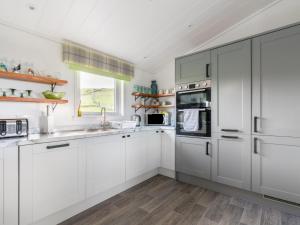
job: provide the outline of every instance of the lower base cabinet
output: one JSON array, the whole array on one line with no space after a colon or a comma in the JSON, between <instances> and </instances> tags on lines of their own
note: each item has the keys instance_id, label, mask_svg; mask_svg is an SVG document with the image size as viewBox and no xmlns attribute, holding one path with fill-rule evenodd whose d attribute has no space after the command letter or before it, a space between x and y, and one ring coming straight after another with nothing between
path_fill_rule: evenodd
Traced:
<instances>
[{"instance_id":1,"label":"lower base cabinet","mask_svg":"<svg viewBox=\"0 0 300 225\"><path fill-rule=\"evenodd\" d=\"M239 188L249 190L251 189L251 140L250 135L242 135L234 134L230 135L226 134L217 134L212 140L212 179L213 181L221 183Z\"/></svg>"},{"instance_id":2,"label":"lower base cabinet","mask_svg":"<svg viewBox=\"0 0 300 225\"><path fill-rule=\"evenodd\" d=\"M81 201L84 199L85 186L84 173L84 149L79 149L76 141L66 141L64 142L55 142L44 144L29 145L20 147L20 224L23 225L31 224L54 213L64 209Z\"/></svg>"},{"instance_id":3,"label":"lower base cabinet","mask_svg":"<svg viewBox=\"0 0 300 225\"><path fill-rule=\"evenodd\" d=\"M92 197L92 196L106 191L121 184L125 181L125 140L121 135L115 135L111 136L107 136L95 138L87 139L83 141L84 146L81 147L85 149L86 157L86 189L87 197Z\"/></svg>"},{"instance_id":4,"label":"lower base cabinet","mask_svg":"<svg viewBox=\"0 0 300 225\"><path fill-rule=\"evenodd\" d=\"M4 166L3 153L4 153L3 149L0 148L0 204L1 202L0 207L0 225L4 225L4 206L3 201L4 203L4 197L3 199L4 195Z\"/></svg>"},{"instance_id":5,"label":"lower base cabinet","mask_svg":"<svg viewBox=\"0 0 300 225\"><path fill-rule=\"evenodd\" d=\"M138 132L136 133L131 133L127 135L126 136L126 146L125 144L126 152L126 180L128 180L132 179L141 175L147 171L147 146L146 144L147 140L147 136L145 132Z\"/></svg>"},{"instance_id":6,"label":"lower base cabinet","mask_svg":"<svg viewBox=\"0 0 300 225\"><path fill-rule=\"evenodd\" d=\"M300 203L300 181L299 177L300 165L299 161L300 157L300 139L296 138L275 137L265 136L262 137L254 136L252 146L252 173L253 191L266 195L293 202Z\"/></svg>"},{"instance_id":7,"label":"lower base cabinet","mask_svg":"<svg viewBox=\"0 0 300 225\"><path fill-rule=\"evenodd\" d=\"M2 148L0 146L0 225L18 225L18 150L17 146L8 147Z\"/></svg>"},{"instance_id":8,"label":"lower base cabinet","mask_svg":"<svg viewBox=\"0 0 300 225\"><path fill-rule=\"evenodd\" d=\"M211 179L211 151L210 147L211 145L210 140L196 138L180 137L176 137L176 171L206 179Z\"/></svg>"},{"instance_id":9,"label":"lower base cabinet","mask_svg":"<svg viewBox=\"0 0 300 225\"><path fill-rule=\"evenodd\" d=\"M162 141L160 130L155 130L146 133L147 153L147 170L150 171L159 168L161 164L161 139Z\"/></svg>"},{"instance_id":10,"label":"lower base cabinet","mask_svg":"<svg viewBox=\"0 0 300 225\"><path fill-rule=\"evenodd\" d=\"M162 130L161 131L161 167L172 171L175 171L175 130L172 130L164 129Z\"/></svg>"}]
</instances>

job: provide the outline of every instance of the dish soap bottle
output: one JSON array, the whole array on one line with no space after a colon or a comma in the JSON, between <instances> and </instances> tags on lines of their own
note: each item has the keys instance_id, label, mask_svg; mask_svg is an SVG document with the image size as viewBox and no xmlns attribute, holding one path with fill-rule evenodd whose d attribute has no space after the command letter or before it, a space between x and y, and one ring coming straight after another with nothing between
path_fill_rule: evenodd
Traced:
<instances>
[{"instance_id":1,"label":"dish soap bottle","mask_svg":"<svg viewBox=\"0 0 300 225\"><path fill-rule=\"evenodd\" d=\"M81 101L80 100L79 106L77 111L77 115L78 117L82 117L81 105Z\"/></svg>"}]
</instances>

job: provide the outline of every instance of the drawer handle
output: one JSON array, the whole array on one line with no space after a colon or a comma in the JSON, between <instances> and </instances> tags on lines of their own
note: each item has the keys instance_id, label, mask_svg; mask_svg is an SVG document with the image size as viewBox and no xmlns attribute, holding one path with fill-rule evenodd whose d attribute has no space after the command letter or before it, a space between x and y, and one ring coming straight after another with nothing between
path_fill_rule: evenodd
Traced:
<instances>
[{"instance_id":1,"label":"drawer handle","mask_svg":"<svg viewBox=\"0 0 300 225\"><path fill-rule=\"evenodd\" d=\"M159 131L156 131L156 133L159 133Z\"/></svg>"},{"instance_id":2,"label":"drawer handle","mask_svg":"<svg viewBox=\"0 0 300 225\"><path fill-rule=\"evenodd\" d=\"M53 145L45 147L48 149L54 149L59 148L68 147L71 145L68 143L67 144Z\"/></svg>"},{"instance_id":3,"label":"drawer handle","mask_svg":"<svg viewBox=\"0 0 300 225\"><path fill-rule=\"evenodd\" d=\"M164 133L164 131L161 131L161 133Z\"/></svg>"},{"instance_id":4,"label":"drawer handle","mask_svg":"<svg viewBox=\"0 0 300 225\"><path fill-rule=\"evenodd\" d=\"M210 155L209 152L209 142L206 142L206 155L209 156Z\"/></svg>"},{"instance_id":5,"label":"drawer handle","mask_svg":"<svg viewBox=\"0 0 300 225\"><path fill-rule=\"evenodd\" d=\"M235 129L221 129L221 131L226 132L239 132L239 130Z\"/></svg>"},{"instance_id":6,"label":"drawer handle","mask_svg":"<svg viewBox=\"0 0 300 225\"><path fill-rule=\"evenodd\" d=\"M220 137L230 139L239 139L239 137L237 136L231 136L223 135Z\"/></svg>"},{"instance_id":7,"label":"drawer handle","mask_svg":"<svg viewBox=\"0 0 300 225\"><path fill-rule=\"evenodd\" d=\"M122 138L125 138L127 136L123 135Z\"/></svg>"},{"instance_id":8,"label":"drawer handle","mask_svg":"<svg viewBox=\"0 0 300 225\"><path fill-rule=\"evenodd\" d=\"M130 137L130 135L127 135L127 137Z\"/></svg>"}]
</instances>

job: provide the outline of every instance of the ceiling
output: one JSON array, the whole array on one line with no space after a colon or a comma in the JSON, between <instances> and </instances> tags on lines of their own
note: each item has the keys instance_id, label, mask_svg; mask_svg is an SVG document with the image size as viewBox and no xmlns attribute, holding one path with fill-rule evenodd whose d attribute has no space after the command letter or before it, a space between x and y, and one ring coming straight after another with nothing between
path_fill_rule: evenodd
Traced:
<instances>
[{"instance_id":1,"label":"ceiling","mask_svg":"<svg viewBox=\"0 0 300 225\"><path fill-rule=\"evenodd\" d=\"M208 40L258 10L275 1L276 0L108 0L0 0L1 9L0 22L20 27L35 33L59 40L68 39L133 62L139 67L149 72L153 72L176 57L185 53Z\"/></svg>"}]
</instances>

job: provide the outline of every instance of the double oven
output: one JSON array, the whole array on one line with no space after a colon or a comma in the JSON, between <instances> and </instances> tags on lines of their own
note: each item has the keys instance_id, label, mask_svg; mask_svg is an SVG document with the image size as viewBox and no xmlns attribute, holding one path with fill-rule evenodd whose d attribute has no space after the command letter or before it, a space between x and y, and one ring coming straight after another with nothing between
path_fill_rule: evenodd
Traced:
<instances>
[{"instance_id":1,"label":"double oven","mask_svg":"<svg viewBox=\"0 0 300 225\"><path fill-rule=\"evenodd\" d=\"M211 107L210 109L211 101L211 80L204 80L206 81L194 82L196 83L180 84L176 85L176 135L189 136L194 136L211 137Z\"/></svg>"}]
</instances>

